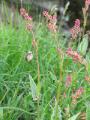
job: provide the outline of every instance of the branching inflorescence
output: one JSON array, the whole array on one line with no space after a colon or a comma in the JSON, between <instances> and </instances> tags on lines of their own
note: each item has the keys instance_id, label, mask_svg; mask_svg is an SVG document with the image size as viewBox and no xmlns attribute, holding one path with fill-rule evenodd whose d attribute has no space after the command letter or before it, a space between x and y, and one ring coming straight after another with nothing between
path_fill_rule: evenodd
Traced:
<instances>
[{"instance_id":1,"label":"branching inflorescence","mask_svg":"<svg viewBox=\"0 0 90 120\"><path fill-rule=\"evenodd\" d=\"M57 16L55 15L51 15L47 12L49 11L43 11L43 16L46 17L46 18L48 22L48 26L46 27L48 27L50 31L56 32L57 30L57 25L56 24L57 20Z\"/></svg>"}]
</instances>

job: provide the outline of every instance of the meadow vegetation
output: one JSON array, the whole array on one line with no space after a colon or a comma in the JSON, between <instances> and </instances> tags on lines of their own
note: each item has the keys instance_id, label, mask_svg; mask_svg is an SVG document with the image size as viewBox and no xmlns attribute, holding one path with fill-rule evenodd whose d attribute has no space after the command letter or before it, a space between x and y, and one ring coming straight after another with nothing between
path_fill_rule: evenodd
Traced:
<instances>
[{"instance_id":1,"label":"meadow vegetation","mask_svg":"<svg viewBox=\"0 0 90 120\"><path fill-rule=\"evenodd\" d=\"M83 13L84 17L83 24L81 24L80 20L76 19L70 31L71 37L67 38L62 35L65 33L58 31L57 20L57 15L51 15L49 11L44 11L38 23L34 21L32 16L28 15L27 11L23 8L20 9L20 15L21 13L20 22L18 28L14 27L10 24L1 23L0 26L0 120L90 120L90 57L89 32L86 28L88 17L88 11L90 3L90 0L85 0L85 6L83 9Z\"/></svg>"}]
</instances>

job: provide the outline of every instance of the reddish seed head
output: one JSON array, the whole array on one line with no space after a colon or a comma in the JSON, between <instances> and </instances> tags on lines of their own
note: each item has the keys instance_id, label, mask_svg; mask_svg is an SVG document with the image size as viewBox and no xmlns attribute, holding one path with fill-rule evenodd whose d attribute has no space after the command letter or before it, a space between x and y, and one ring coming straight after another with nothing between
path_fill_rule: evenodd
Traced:
<instances>
[{"instance_id":1,"label":"reddish seed head","mask_svg":"<svg viewBox=\"0 0 90 120\"><path fill-rule=\"evenodd\" d=\"M77 99L81 97L81 96L84 92L84 88L82 87L81 87L77 90L76 90L75 94L72 94L72 103L75 104L77 103Z\"/></svg>"},{"instance_id":2,"label":"reddish seed head","mask_svg":"<svg viewBox=\"0 0 90 120\"><path fill-rule=\"evenodd\" d=\"M57 28L57 26L52 23L49 23L48 26L49 30L54 31L52 32L56 32Z\"/></svg>"},{"instance_id":3,"label":"reddish seed head","mask_svg":"<svg viewBox=\"0 0 90 120\"><path fill-rule=\"evenodd\" d=\"M47 16L49 20L52 20L52 16L50 15Z\"/></svg>"},{"instance_id":4,"label":"reddish seed head","mask_svg":"<svg viewBox=\"0 0 90 120\"><path fill-rule=\"evenodd\" d=\"M82 59L82 57L76 52L78 51L73 51L72 48L68 48L66 52L67 55L71 57L74 61L77 61L81 63Z\"/></svg>"},{"instance_id":5,"label":"reddish seed head","mask_svg":"<svg viewBox=\"0 0 90 120\"><path fill-rule=\"evenodd\" d=\"M79 61L80 63L81 57L81 56L75 51L73 55L73 59L76 61Z\"/></svg>"},{"instance_id":6,"label":"reddish seed head","mask_svg":"<svg viewBox=\"0 0 90 120\"><path fill-rule=\"evenodd\" d=\"M85 80L90 83L90 76L85 76Z\"/></svg>"},{"instance_id":7,"label":"reddish seed head","mask_svg":"<svg viewBox=\"0 0 90 120\"><path fill-rule=\"evenodd\" d=\"M81 30L80 29L80 20L78 19L76 19L74 24L73 28L70 29L70 32L73 39L77 39L76 38L78 34Z\"/></svg>"},{"instance_id":8,"label":"reddish seed head","mask_svg":"<svg viewBox=\"0 0 90 120\"><path fill-rule=\"evenodd\" d=\"M26 27L27 29L27 30L31 31L33 27L32 25L28 23Z\"/></svg>"},{"instance_id":9,"label":"reddish seed head","mask_svg":"<svg viewBox=\"0 0 90 120\"><path fill-rule=\"evenodd\" d=\"M25 15L26 11L24 8L21 8L20 11L20 13L22 16Z\"/></svg>"},{"instance_id":10,"label":"reddish seed head","mask_svg":"<svg viewBox=\"0 0 90 120\"><path fill-rule=\"evenodd\" d=\"M78 98L82 95L84 91L83 87L81 87L76 91L75 95L77 99Z\"/></svg>"},{"instance_id":11,"label":"reddish seed head","mask_svg":"<svg viewBox=\"0 0 90 120\"><path fill-rule=\"evenodd\" d=\"M28 19L29 20L31 21L32 20L32 16L29 16Z\"/></svg>"},{"instance_id":12,"label":"reddish seed head","mask_svg":"<svg viewBox=\"0 0 90 120\"><path fill-rule=\"evenodd\" d=\"M28 20L29 15L27 14L29 13L25 13L23 17L26 19L24 20Z\"/></svg>"},{"instance_id":13,"label":"reddish seed head","mask_svg":"<svg viewBox=\"0 0 90 120\"><path fill-rule=\"evenodd\" d=\"M65 92L64 91L63 97L66 98L67 97Z\"/></svg>"},{"instance_id":14,"label":"reddish seed head","mask_svg":"<svg viewBox=\"0 0 90 120\"><path fill-rule=\"evenodd\" d=\"M72 82L72 78L71 75L68 75L66 78L66 87L69 87L70 86Z\"/></svg>"},{"instance_id":15,"label":"reddish seed head","mask_svg":"<svg viewBox=\"0 0 90 120\"><path fill-rule=\"evenodd\" d=\"M22 8L20 9L20 13L24 18L26 20L31 21L32 19L32 17L28 15L28 14L24 8Z\"/></svg>"},{"instance_id":16,"label":"reddish seed head","mask_svg":"<svg viewBox=\"0 0 90 120\"><path fill-rule=\"evenodd\" d=\"M22 15L25 20L27 20L26 26L27 30L31 31L33 27L31 21L32 21L32 17L28 15L28 14L24 8L21 8L20 11L21 16Z\"/></svg>"},{"instance_id":17,"label":"reddish seed head","mask_svg":"<svg viewBox=\"0 0 90 120\"><path fill-rule=\"evenodd\" d=\"M75 21L75 26L81 27L80 26L80 21L81 20L77 19Z\"/></svg>"},{"instance_id":18,"label":"reddish seed head","mask_svg":"<svg viewBox=\"0 0 90 120\"><path fill-rule=\"evenodd\" d=\"M53 20L57 20L57 16L55 15L53 15Z\"/></svg>"},{"instance_id":19,"label":"reddish seed head","mask_svg":"<svg viewBox=\"0 0 90 120\"><path fill-rule=\"evenodd\" d=\"M43 16L46 16L44 17L48 16L48 11L43 11Z\"/></svg>"},{"instance_id":20,"label":"reddish seed head","mask_svg":"<svg viewBox=\"0 0 90 120\"><path fill-rule=\"evenodd\" d=\"M32 19L32 17L27 14L25 14L24 18L29 21L33 20Z\"/></svg>"},{"instance_id":21,"label":"reddish seed head","mask_svg":"<svg viewBox=\"0 0 90 120\"><path fill-rule=\"evenodd\" d=\"M72 56L73 53L72 48L68 48L66 52L68 54L66 55Z\"/></svg>"},{"instance_id":22,"label":"reddish seed head","mask_svg":"<svg viewBox=\"0 0 90 120\"><path fill-rule=\"evenodd\" d=\"M47 11L43 11L43 14L49 22L48 21L48 26L49 30L55 33L57 30L56 20L57 20L55 15L50 15Z\"/></svg>"}]
</instances>

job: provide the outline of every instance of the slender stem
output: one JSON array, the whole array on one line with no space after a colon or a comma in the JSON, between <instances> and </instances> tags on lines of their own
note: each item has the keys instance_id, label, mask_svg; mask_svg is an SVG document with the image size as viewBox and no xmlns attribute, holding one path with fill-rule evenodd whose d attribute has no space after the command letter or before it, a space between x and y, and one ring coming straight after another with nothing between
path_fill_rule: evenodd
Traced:
<instances>
[{"instance_id":1,"label":"slender stem","mask_svg":"<svg viewBox=\"0 0 90 120\"><path fill-rule=\"evenodd\" d=\"M32 113L31 111L31 113L21 108L10 106L5 106L0 108L5 109L9 109L19 111L23 112L29 115L35 115L37 113Z\"/></svg>"},{"instance_id":2,"label":"slender stem","mask_svg":"<svg viewBox=\"0 0 90 120\"><path fill-rule=\"evenodd\" d=\"M35 48L36 56L36 60L37 66L38 78L38 84L40 80L40 68L39 64L38 51L38 45L36 40L35 39L35 37L33 32L32 30L33 39L35 40L36 47L35 45L36 49Z\"/></svg>"},{"instance_id":3,"label":"slender stem","mask_svg":"<svg viewBox=\"0 0 90 120\"><path fill-rule=\"evenodd\" d=\"M55 120L57 120L58 107L59 102L61 102L61 96L60 98L61 94L61 89L63 77L63 55L61 55L60 58L61 63L60 64L60 77L59 81L58 85L59 83L57 90L56 100L57 100L56 113Z\"/></svg>"},{"instance_id":4,"label":"slender stem","mask_svg":"<svg viewBox=\"0 0 90 120\"><path fill-rule=\"evenodd\" d=\"M40 83L40 68L38 54L38 44L35 38L33 31L32 30L33 40L35 40L35 48L36 60L37 68L38 80L38 86L37 84L38 90L38 97L41 97L40 96L40 86L41 88ZM39 120L40 113L39 104L39 98L38 98L37 105L38 115L37 120Z\"/></svg>"},{"instance_id":5,"label":"slender stem","mask_svg":"<svg viewBox=\"0 0 90 120\"><path fill-rule=\"evenodd\" d=\"M84 30L83 31L83 35L84 35L86 28L88 16L88 15L87 11L86 14L84 16L84 22L83 26Z\"/></svg>"}]
</instances>

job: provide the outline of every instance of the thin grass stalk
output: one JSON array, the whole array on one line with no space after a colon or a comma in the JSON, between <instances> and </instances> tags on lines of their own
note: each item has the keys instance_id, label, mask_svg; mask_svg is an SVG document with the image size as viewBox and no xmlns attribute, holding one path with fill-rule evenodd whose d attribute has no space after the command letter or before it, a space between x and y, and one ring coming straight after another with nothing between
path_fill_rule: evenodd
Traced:
<instances>
[{"instance_id":1,"label":"thin grass stalk","mask_svg":"<svg viewBox=\"0 0 90 120\"><path fill-rule=\"evenodd\" d=\"M38 54L38 44L35 38L35 36L32 30L33 39L35 42L35 50L36 58L37 70L38 84L37 83L38 90L38 94L37 107L38 115L37 120L39 120L40 114L39 104L40 100L39 102L40 98L39 99L40 95L40 87L41 89L40 82L40 68Z\"/></svg>"}]
</instances>

